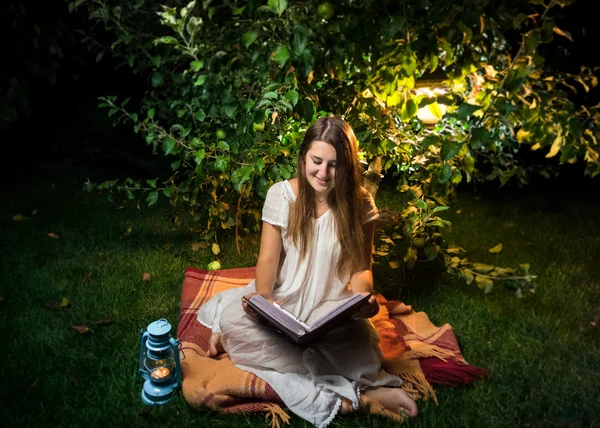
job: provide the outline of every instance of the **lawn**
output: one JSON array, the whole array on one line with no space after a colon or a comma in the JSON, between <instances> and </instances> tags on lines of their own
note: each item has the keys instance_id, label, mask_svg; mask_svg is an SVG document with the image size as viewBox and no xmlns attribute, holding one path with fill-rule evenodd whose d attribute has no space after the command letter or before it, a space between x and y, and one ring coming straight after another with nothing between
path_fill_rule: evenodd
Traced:
<instances>
[{"instance_id":1,"label":"lawn","mask_svg":"<svg viewBox=\"0 0 600 428\"><path fill-rule=\"evenodd\" d=\"M0 424L8 426L99 427L266 426L264 415L223 416L209 411L191 409L181 397L148 413L140 401L141 380L137 374L140 330L153 320L166 316L176 328L181 283L186 265L203 268L213 259L209 248L191 249L198 236L192 223L166 203L138 210L134 204L109 203L104 196L82 192L82 175L74 172L68 179L64 168L57 168L5 186L0 219L2 263L0 273L0 320L2 327L5 371L0 392ZM446 238L470 250L471 258L508 267L527 262L538 276L536 291L519 298L499 285L488 295L445 274L435 278L390 269L385 258L374 267L379 289L390 298L397 297L428 314L435 324L451 323L468 362L488 369L491 377L468 388L437 388L439 406L432 402L420 403L420 416L410 426L600 426L600 327L593 327L594 309L600 305L600 217L597 210L598 192L577 191L566 184L551 184L515 191L472 193L462 191L446 216L455 226ZM230 235L219 236L223 268L253 266L258 248L255 237L244 240L242 255L238 255ZM393 426L388 419L361 415L338 418L332 427ZM377 205L393 213L402 207L396 192L382 185L377 197ZM67 310L54 310L46 307L47 302L58 301L65 296L71 304ZM505 248L499 255L488 254L487 250L500 242ZM86 326L92 330L82 335L71 326ZM292 427L309 426L298 418L293 418ZM16 214L28 218L14 221ZM99 320L111 320L106 326Z\"/></svg>"}]
</instances>

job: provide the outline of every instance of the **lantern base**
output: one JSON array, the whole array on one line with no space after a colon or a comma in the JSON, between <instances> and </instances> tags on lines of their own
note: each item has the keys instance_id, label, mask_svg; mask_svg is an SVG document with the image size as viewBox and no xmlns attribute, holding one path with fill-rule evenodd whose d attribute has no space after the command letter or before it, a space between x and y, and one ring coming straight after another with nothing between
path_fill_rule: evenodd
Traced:
<instances>
[{"instance_id":1,"label":"lantern base","mask_svg":"<svg viewBox=\"0 0 600 428\"><path fill-rule=\"evenodd\" d=\"M145 380L141 394L142 401L147 405L154 406L162 405L166 403L174 397L179 386L177 382L172 383L160 384L154 383L150 380Z\"/></svg>"}]
</instances>

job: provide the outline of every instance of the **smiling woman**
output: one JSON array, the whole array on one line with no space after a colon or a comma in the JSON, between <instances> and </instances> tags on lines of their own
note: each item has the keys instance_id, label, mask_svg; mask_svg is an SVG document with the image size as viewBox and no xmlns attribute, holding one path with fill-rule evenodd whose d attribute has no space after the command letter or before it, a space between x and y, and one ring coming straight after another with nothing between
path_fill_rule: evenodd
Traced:
<instances>
[{"instance_id":1,"label":"smiling woman","mask_svg":"<svg viewBox=\"0 0 600 428\"><path fill-rule=\"evenodd\" d=\"M225 350L237 367L254 374L268 383L292 412L322 428L332 421L338 412L359 409L361 394L397 414L417 415L416 402L401 388L402 380L382 370L378 336L370 323L363 320L377 314L379 309L374 296L354 315L358 318L337 327L316 340L307 348L296 346L256 319L256 314L243 300L259 293L270 303L277 302L295 317L311 324L353 295L373 292L372 260L373 222L378 216L373 200L362 186L356 139L350 126L340 118L326 117L318 120L307 131L300 148L297 177L274 185L269 189L263 210L263 228L255 279L247 287L231 289L218 294L199 310L198 321L213 331L209 346L209 355L213 357Z\"/></svg>"}]
</instances>

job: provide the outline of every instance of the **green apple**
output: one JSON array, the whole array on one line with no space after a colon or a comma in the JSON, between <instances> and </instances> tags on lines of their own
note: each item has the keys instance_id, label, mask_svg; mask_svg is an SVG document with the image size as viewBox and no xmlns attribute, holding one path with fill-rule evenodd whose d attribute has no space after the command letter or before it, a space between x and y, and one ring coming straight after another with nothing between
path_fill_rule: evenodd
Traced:
<instances>
[{"instance_id":1,"label":"green apple","mask_svg":"<svg viewBox=\"0 0 600 428\"><path fill-rule=\"evenodd\" d=\"M334 9L330 2L324 2L319 5L317 9L317 12L320 17L326 20L329 20L334 14Z\"/></svg>"},{"instance_id":2,"label":"green apple","mask_svg":"<svg viewBox=\"0 0 600 428\"><path fill-rule=\"evenodd\" d=\"M210 271L219 270L221 269L221 265L219 261L212 261L214 262L209 263L207 267L208 270Z\"/></svg>"},{"instance_id":3,"label":"green apple","mask_svg":"<svg viewBox=\"0 0 600 428\"><path fill-rule=\"evenodd\" d=\"M224 130L223 129L219 129L216 131L216 135L219 140L222 140L226 138L226 134Z\"/></svg>"}]
</instances>

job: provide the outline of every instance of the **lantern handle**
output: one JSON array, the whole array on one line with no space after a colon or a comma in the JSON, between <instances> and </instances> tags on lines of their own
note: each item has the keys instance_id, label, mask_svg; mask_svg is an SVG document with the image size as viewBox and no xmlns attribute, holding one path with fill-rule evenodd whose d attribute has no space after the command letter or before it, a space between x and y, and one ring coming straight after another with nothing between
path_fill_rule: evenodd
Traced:
<instances>
[{"instance_id":1,"label":"lantern handle","mask_svg":"<svg viewBox=\"0 0 600 428\"><path fill-rule=\"evenodd\" d=\"M145 345L147 341L149 334L146 330L142 329L140 332L141 337L140 346L139 366L138 371L140 374L144 374L146 372L143 368L143 361Z\"/></svg>"},{"instance_id":2,"label":"lantern handle","mask_svg":"<svg viewBox=\"0 0 600 428\"><path fill-rule=\"evenodd\" d=\"M179 385L183 384L182 383L182 374L181 363L179 353L180 340L171 337L170 336L169 341L173 349L177 369L177 380Z\"/></svg>"}]
</instances>

